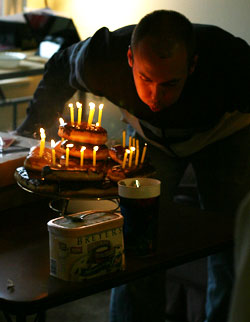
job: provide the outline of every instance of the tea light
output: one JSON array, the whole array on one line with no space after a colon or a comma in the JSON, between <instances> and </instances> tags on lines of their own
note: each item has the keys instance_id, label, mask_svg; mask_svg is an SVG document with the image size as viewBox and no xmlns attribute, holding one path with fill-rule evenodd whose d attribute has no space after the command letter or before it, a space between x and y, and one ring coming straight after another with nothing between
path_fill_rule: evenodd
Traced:
<instances>
[{"instance_id":1,"label":"tea light","mask_svg":"<svg viewBox=\"0 0 250 322\"><path fill-rule=\"evenodd\" d=\"M145 158L147 147L147 143L145 143L143 150L141 159L140 163L143 164Z\"/></svg>"},{"instance_id":2,"label":"tea light","mask_svg":"<svg viewBox=\"0 0 250 322\"><path fill-rule=\"evenodd\" d=\"M84 146L82 146L80 152L80 166L83 167L84 161L84 152L86 149L86 147Z\"/></svg>"},{"instance_id":3,"label":"tea light","mask_svg":"<svg viewBox=\"0 0 250 322\"><path fill-rule=\"evenodd\" d=\"M70 115L71 123L74 124L74 108L72 103L71 103L68 105L70 109Z\"/></svg>"},{"instance_id":4,"label":"tea light","mask_svg":"<svg viewBox=\"0 0 250 322\"><path fill-rule=\"evenodd\" d=\"M122 134L122 139L123 137L122 141L122 145L124 149L126 145L126 131L124 130Z\"/></svg>"},{"instance_id":5,"label":"tea light","mask_svg":"<svg viewBox=\"0 0 250 322\"><path fill-rule=\"evenodd\" d=\"M139 160L139 153L140 155L139 146L139 141L137 138L136 143L136 153L135 162L135 166L138 166Z\"/></svg>"},{"instance_id":6,"label":"tea light","mask_svg":"<svg viewBox=\"0 0 250 322\"><path fill-rule=\"evenodd\" d=\"M71 144L67 144L66 147L66 157L65 166L68 167L69 163L69 148L73 147L75 145Z\"/></svg>"},{"instance_id":7,"label":"tea light","mask_svg":"<svg viewBox=\"0 0 250 322\"><path fill-rule=\"evenodd\" d=\"M93 149L93 165L95 168L96 164L96 153L99 148L98 146L94 146Z\"/></svg>"},{"instance_id":8,"label":"tea light","mask_svg":"<svg viewBox=\"0 0 250 322\"><path fill-rule=\"evenodd\" d=\"M128 154L130 153L130 150L128 149L126 149L124 155L122 166L123 170L125 168Z\"/></svg>"},{"instance_id":9,"label":"tea light","mask_svg":"<svg viewBox=\"0 0 250 322\"><path fill-rule=\"evenodd\" d=\"M40 144L39 157L43 157L42 156L44 152L45 146L45 137L46 139L45 130L42 128L40 128L40 139L41 137Z\"/></svg>"},{"instance_id":10,"label":"tea light","mask_svg":"<svg viewBox=\"0 0 250 322\"><path fill-rule=\"evenodd\" d=\"M101 104L99 105L99 109L98 120L99 126L101 126L102 112L104 105L105 104Z\"/></svg>"},{"instance_id":11,"label":"tea light","mask_svg":"<svg viewBox=\"0 0 250 322\"><path fill-rule=\"evenodd\" d=\"M131 147L130 150L129 160L128 167L130 168L132 165L132 160L133 154L135 150L135 147Z\"/></svg>"},{"instance_id":12,"label":"tea light","mask_svg":"<svg viewBox=\"0 0 250 322\"><path fill-rule=\"evenodd\" d=\"M82 104L80 102L76 102L76 104L78 111L78 125L82 124L81 123L82 113Z\"/></svg>"},{"instance_id":13,"label":"tea light","mask_svg":"<svg viewBox=\"0 0 250 322\"><path fill-rule=\"evenodd\" d=\"M55 140L52 139L51 142L51 147L52 151L51 149L52 153L52 164L54 167L56 163L55 150Z\"/></svg>"},{"instance_id":14,"label":"tea light","mask_svg":"<svg viewBox=\"0 0 250 322\"><path fill-rule=\"evenodd\" d=\"M95 110L95 104L92 102L90 102L89 105L90 109L89 113L88 122L87 121L89 127L90 125L91 127L93 119Z\"/></svg>"}]
</instances>

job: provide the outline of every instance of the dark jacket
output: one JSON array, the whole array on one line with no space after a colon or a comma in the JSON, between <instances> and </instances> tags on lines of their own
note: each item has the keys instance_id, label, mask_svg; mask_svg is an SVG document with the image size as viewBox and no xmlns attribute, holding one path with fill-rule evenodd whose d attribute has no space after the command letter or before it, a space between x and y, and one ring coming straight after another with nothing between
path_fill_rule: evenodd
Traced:
<instances>
[{"instance_id":1,"label":"dark jacket","mask_svg":"<svg viewBox=\"0 0 250 322\"><path fill-rule=\"evenodd\" d=\"M105 97L113 103L127 110L141 120L148 121L153 125L162 129L167 128L187 129L193 132L199 132L213 127L226 111L238 110L242 112L249 112L250 66L250 47L246 42L217 27L213 26L194 24L197 46L196 50L199 57L195 72L189 77L179 100L172 107L157 113L152 112L138 97L134 84L131 69L128 65L127 58L127 51L134 26L128 26L111 32L106 28L101 28L92 37L71 46L55 54L46 65L44 76L35 93L34 98L29 107L27 118L19 128L19 131L33 131L41 126L48 127L52 125L62 112L66 101L73 95L76 90L91 92L96 95Z\"/></svg>"}]
</instances>

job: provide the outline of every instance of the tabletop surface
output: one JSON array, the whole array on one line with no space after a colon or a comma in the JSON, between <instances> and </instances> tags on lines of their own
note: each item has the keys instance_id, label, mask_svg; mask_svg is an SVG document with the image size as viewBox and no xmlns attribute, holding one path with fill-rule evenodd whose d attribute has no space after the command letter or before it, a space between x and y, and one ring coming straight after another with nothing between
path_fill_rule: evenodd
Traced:
<instances>
[{"instance_id":1,"label":"tabletop surface","mask_svg":"<svg viewBox=\"0 0 250 322\"><path fill-rule=\"evenodd\" d=\"M166 204L165 211L160 214L159 235L157 252L154 256L146 257L138 257L126 256L126 271L119 272L82 282L65 282L49 275L49 237L47 229L47 222L58 215L48 207L49 200L41 198L41 201L10 209L0 212L0 218L1 222L0 229L0 308L14 314L22 313L30 314L90 295L147 275L158 270L169 268L185 263L232 246L233 242L233 233L234 219L225 215L201 211L197 208L191 208L173 204ZM14 288L8 288L8 280L13 282Z\"/></svg>"},{"instance_id":2,"label":"tabletop surface","mask_svg":"<svg viewBox=\"0 0 250 322\"><path fill-rule=\"evenodd\" d=\"M29 76L42 75L44 71L44 66L47 60L41 58L33 53L27 52L27 57L24 59L20 61L19 65L11 68L6 68L0 67L0 80L4 80L13 78L24 77Z\"/></svg>"}]
</instances>

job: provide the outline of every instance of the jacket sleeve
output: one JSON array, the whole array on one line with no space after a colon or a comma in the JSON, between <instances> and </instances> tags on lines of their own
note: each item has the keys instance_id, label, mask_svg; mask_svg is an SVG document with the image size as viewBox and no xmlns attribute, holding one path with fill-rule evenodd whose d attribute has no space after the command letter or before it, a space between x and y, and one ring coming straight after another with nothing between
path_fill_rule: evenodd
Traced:
<instances>
[{"instance_id":1,"label":"jacket sleeve","mask_svg":"<svg viewBox=\"0 0 250 322\"><path fill-rule=\"evenodd\" d=\"M72 97L76 90L87 91L82 79L79 75L84 68L79 65L84 64L85 51L86 52L90 38L83 41L75 44L53 55L51 59L46 63L43 78L40 82L27 109L27 116L23 123L18 127L17 132L18 134L29 135L37 131L40 127L49 128L55 123L57 118L62 114L66 101Z\"/></svg>"}]
</instances>

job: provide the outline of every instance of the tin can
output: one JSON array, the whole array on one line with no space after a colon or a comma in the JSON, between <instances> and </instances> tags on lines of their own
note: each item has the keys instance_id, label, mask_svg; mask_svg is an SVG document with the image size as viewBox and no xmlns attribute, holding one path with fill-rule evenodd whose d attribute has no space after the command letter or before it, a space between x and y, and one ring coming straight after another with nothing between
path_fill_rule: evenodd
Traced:
<instances>
[{"instance_id":1,"label":"tin can","mask_svg":"<svg viewBox=\"0 0 250 322\"><path fill-rule=\"evenodd\" d=\"M50 274L60 279L68 281L81 281L106 274L118 271L124 269L125 265L124 251L123 230L123 217L119 213L101 212L94 213L84 217L82 220L77 220L84 214L80 212L71 215L50 220L47 225L49 233L50 253Z\"/></svg>"}]
</instances>

